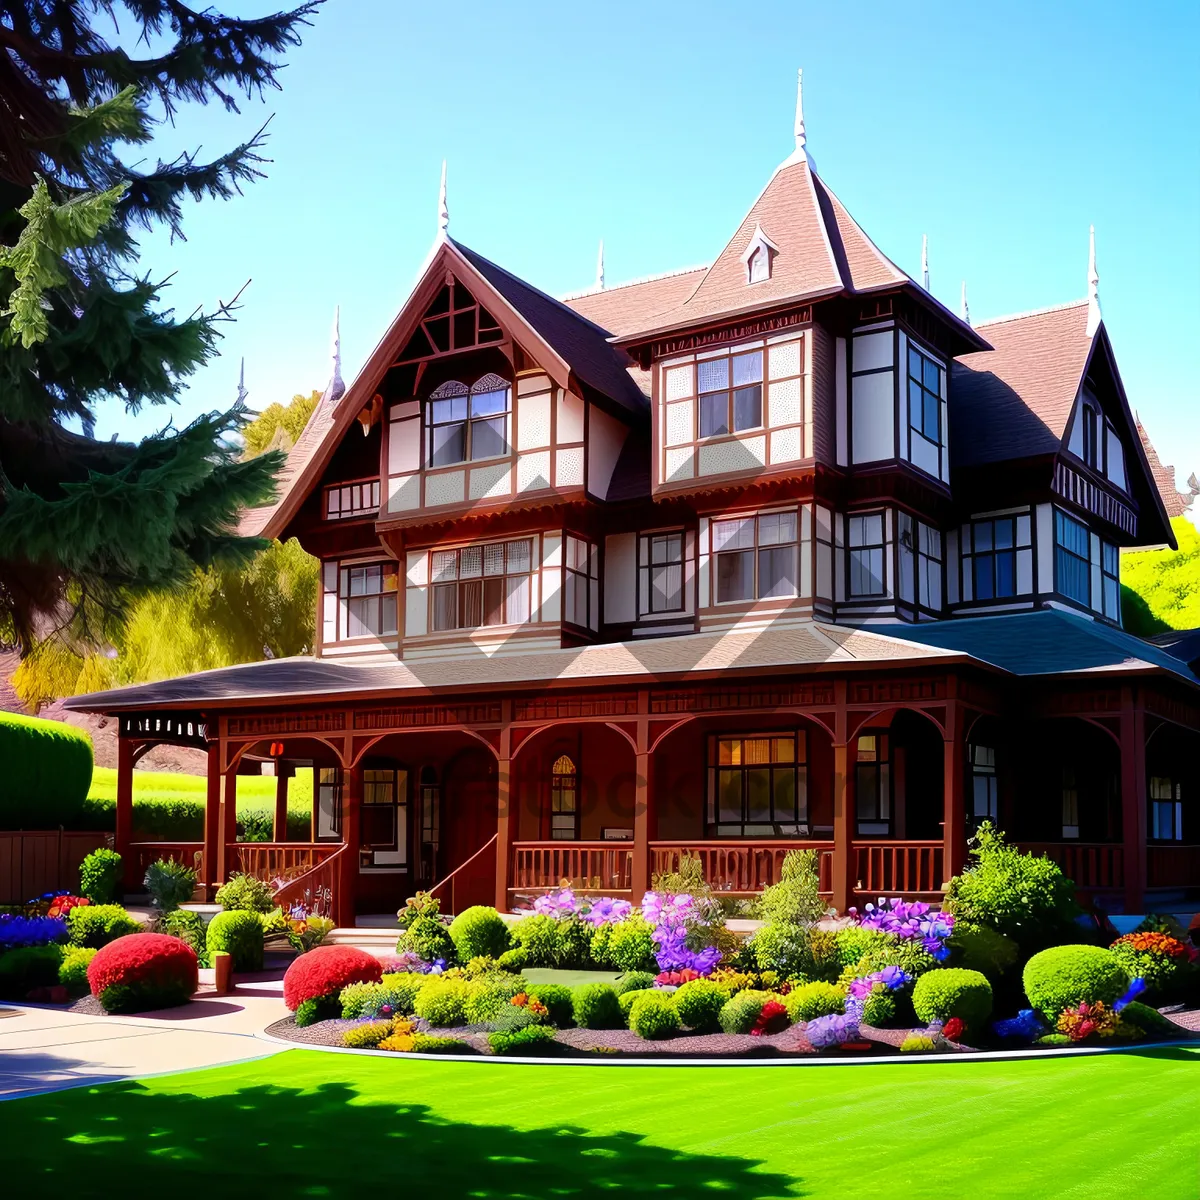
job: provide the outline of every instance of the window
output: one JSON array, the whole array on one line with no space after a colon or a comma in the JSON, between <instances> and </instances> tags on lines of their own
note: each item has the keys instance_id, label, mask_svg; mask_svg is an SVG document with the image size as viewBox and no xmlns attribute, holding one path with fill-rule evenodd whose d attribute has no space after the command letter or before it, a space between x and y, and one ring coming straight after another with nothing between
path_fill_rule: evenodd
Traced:
<instances>
[{"instance_id":1,"label":"window","mask_svg":"<svg viewBox=\"0 0 1200 1200\"><path fill-rule=\"evenodd\" d=\"M970 573L974 600L1009 598L1016 595L1016 554L1017 532L1015 517L1005 517L992 520L972 522L969 553L964 555L964 570Z\"/></svg>"},{"instance_id":2,"label":"window","mask_svg":"<svg viewBox=\"0 0 1200 1200\"><path fill-rule=\"evenodd\" d=\"M1101 550L1102 582L1102 602L1104 615L1113 621L1120 622L1120 552L1117 546L1107 543L1102 543Z\"/></svg>"},{"instance_id":3,"label":"window","mask_svg":"<svg viewBox=\"0 0 1200 1200\"><path fill-rule=\"evenodd\" d=\"M440 788L436 769L430 765L420 771L421 850L422 879L432 880L435 876L440 835Z\"/></svg>"},{"instance_id":4,"label":"window","mask_svg":"<svg viewBox=\"0 0 1200 1200\"><path fill-rule=\"evenodd\" d=\"M1083 459L1091 467L1098 470L1102 469L1102 455L1100 439L1101 424L1098 412L1089 405L1083 405L1081 411L1083 423Z\"/></svg>"},{"instance_id":5,"label":"window","mask_svg":"<svg viewBox=\"0 0 1200 1200\"><path fill-rule=\"evenodd\" d=\"M564 605L563 620L585 629L597 629L599 623L598 548L583 539L568 534L565 539Z\"/></svg>"},{"instance_id":6,"label":"window","mask_svg":"<svg viewBox=\"0 0 1200 1200\"><path fill-rule=\"evenodd\" d=\"M330 520L349 519L377 513L380 506L380 480L376 478L348 484L329 486L325 491L325 517Z\"/></svg>"},{"instance_id":7,"label":"window","mask_svg":"<svg viewBox=\"0 0 1200 1200\"><path fill-rule=\"evenodd\" d=\"M363 789L360 837L360 864L369 867L398 867L407 865L407 806L408 772L402 768L368 768L363 770Z\"/></svg>"},{"instance_id":8,"label":"window","mask_svg":"<svg viewBox=\"0 0 1200 1200\"><path fill-rule=\"evenodd\" d=\"M757 350L737 355L702 360L697 363L697 381L699 397L699 437L705 438L762 427L762 403L763 351Z\"/></svg>"},{"instance_id":9,"label":"window","mask_svg":"<svg viewBox=\"0 0 1200 1200\"><path fill-rule=\"evenodd\" d=\"M1151 826L1150 833L1151 838L1161 841L1182 841L1182 786L1165 777L1150 777Z\"/></svg>"},{"instance_id":10,"label":"window","mask_svg":"<svg viewBox=\"0 0 1200 1200\"><path fill-rule=\"evenodd\" d=\"M922 523L918 523L917 571L918 601L920 605L933 611L940 611L942 607L942 588L943 570L942 537L941 532Z\"/></svg>"},{"instance_id":11,"label":"window","mask_svg":"<svg viewBox=\"0 0 1200 1200\"><path fill-rule=\"evenodd\" d=\"M316 840L321 841L340 841L341 831L341 772L339 768L323 768L318 769L317 782Z\"/></svg>"},{"instance_id":12,"label":"window","mask_svg":"<svg viewBox=\"0 0 1200 1200\"><path fill-rule=\"evenodd\" d=\"M1060 510L1055 509L1055 533L1056 537L1055 556L1056 589L1060 594L1086 605L1090 603L1090 579L1089 534L1086 526Z\"/></svg>"},{"instance_id":13,"label":"window","mask_svg":"<svg viewBox=\"0 0 1200 1200\"><path fill-rule=\"evenodd\" d=\"M804 733L789 732L748 736L715 736L709 738L709 822L719 837L808 836L806 741Z\"/></svg>"},{"instance_id":14,"label":"window","mask_svg":"<svg viewBox=\"0 0 1200 1200\"><path fill-rule=\"evenodd\" d=\"M574 761L567 755L562 755L554 762L551 774L550 835L553 840L575 840L578 836L578 774Z\"/></svg>"},{"instance_id":15,"label":"window","mask_svg":"<svg viewBox=\"0 0 1200 1200\"><path fill-rule=\"evenodd\" d=\"M1079 791L1075 773L1072 768L1064 767L1062 779L1062 838L1067 839L1079 839Z\"/></svg>"},{"instance_id":16,"label":"window","mask_svg":"<svg viewBox=\"0 0 1200 1200\"><path fill-rule=\"evenodd\" d=\"M996 769L996 753L993 747L972 744L968 749L972 778L972 806L969 822L973 827L986 820L995 823L998 819L998 785Z\"/></svg>"},{"instance_id":17,"label":"window","mask_svg":"<svg viewBox=\"0 0 1200 1200\"><path fill-rule=\"evenodd\" d=\"M345 623L342 636L348 638L391 635L397 633L398 621L397 590L398 586L397 567L394 562L350 566L341 568L341 594L345 607Z\"/></svg>"},{"instance_id":18,"label":"window","mask_svg":"<svg viewBox=\"0 0 1200 1200\"><path fill-rule=\"evenodd\" d=\"M430 394L428 410L430 466L436 467L506 455L509 451L507 428L510 405L510 389L508 383L497 375L488 374L469 387L457 381L446 381Z\"/></svg>"},{"instance_id":19,"label":"window","mask_svg":"<svg viewBox=\"0 0 1200 1200\"><path fill-rule=\"evenodd\" d=\"M941 445L941 412L942 368L933 360L918 349L910 341L908 358L909 422L911 429L936 445Z\"/></svg>"},{"instance_id":20,"label":"window","mask_svg":"<svg viewBox=\"0 0 1200 1200\"><path fill-rule=\"evenodd\" d=\"M769 252L765 246L760 244L754 248L747 263L748 283L755 283L764 281L770 277L770 269Z\"/></svg>"},{"instance_id":21,"label":"window","mask_svg":"<svg viewBox=\"0 0 1200 1200\"><path fill-rule=\"evenodd\" d=\"M684 610L683 567L685 539L682 531L642 536L639 560L641 601L638 612L661 613L680 612Z\"/></svg>"},{"instance_id":22,"label":"window","mask_svg":"<svg viewBox=\"0 0 1200 1200\"><path fill-rule=\"evenodd\" d=\"M518 541L484 544L431 552L433 629L437 631L527 622L530 618L532 563L532 541L523 539Z\"/></svg>"},{"instance_id":23,"label":"window","mask_svg":"<svg viewBox=\"0 0 1200 1200\"><path fill-rule=\"evenodd\" d=\"M890 831L890 764L887 733L861 734L856 741L856 800L858 833L862 835L887 835Z\"/></svg>"},{"instance_id":24,"label":"window","mask_svg":"<svg viewBox=\"0 0 1200 1200\"><path fill-rule=\"evenodd\" d=\"M884 513L875 513L848 517L849 571L849 593L851 597L863 597L882 596L886 594L884 567Z\"/></svg>"},{"instance_id":25,"label":"window","mask_svg":"<svg viewBox=\"0 0 1200 1200\"><path fill-rule=\"evenodd\" d=\"M712 521L712 548L715 559L716 603L723 603L748 600L797 596L797 511L788 511L730 520Z\"/></svg>"}]
</instances>

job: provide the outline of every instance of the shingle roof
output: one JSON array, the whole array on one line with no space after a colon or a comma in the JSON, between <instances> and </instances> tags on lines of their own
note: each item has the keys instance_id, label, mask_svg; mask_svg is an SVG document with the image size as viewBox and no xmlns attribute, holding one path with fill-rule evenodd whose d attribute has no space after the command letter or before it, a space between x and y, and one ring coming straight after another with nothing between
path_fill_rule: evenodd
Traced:
<instances>
[{"instance_id":1,"label":"shingle roof","mask_svg":"<svg viewBox=\"0 0 1200 1200\"><path fill-rule=\"evenodd\" d=\"M615 286L564 298L563 302L613 335L619 336L649 328L659 315L676 307L692 292L708 268L698 267L653 278Z\"/></svg>"},{"instance_id":2,"label":"shingle roof","mask_svg":"<svg viewBox=\"0 0 1200 1200\"><path fill-rule=\"evenodd\" d=\"M1153 479L1160 496L1168 518L1183 517L1191 506L1193 498L1190 494L1181 494L1177 487L1175 466L1163 465L1140 419L1136 423L1137 432L1142 444Z\"/></svg>"}]
</instances>

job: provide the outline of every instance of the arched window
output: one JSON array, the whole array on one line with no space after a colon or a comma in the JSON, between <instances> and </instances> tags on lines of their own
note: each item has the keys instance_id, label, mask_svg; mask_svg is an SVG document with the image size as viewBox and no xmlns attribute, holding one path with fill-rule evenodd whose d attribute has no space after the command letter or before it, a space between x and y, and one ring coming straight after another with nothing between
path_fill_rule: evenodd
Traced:
<instances>
[{"instance_id":1,"label":"arched window","mask_svg":"<svg viewBox=\"0 0 1200 1200\"><path fill-rule=\"evenodd\" d=\"M429 431L428 462L433 467L509 455L508 426L511 390L507 380L489 372L470 386L456 380L445 381L430 394L428 419Z\"/></svg>"},{"instance_id":2,"label":"arched window","mask_svg":"<svg viewBox=\"0 0 1200 1200\"><path fill-rule=\"evenodd\" d=\"M578 774L576 766L571 757L564 754L553 763L551 774L550 836L556 840L575 840L578 835Z\"/></svg>"}]
</instances>

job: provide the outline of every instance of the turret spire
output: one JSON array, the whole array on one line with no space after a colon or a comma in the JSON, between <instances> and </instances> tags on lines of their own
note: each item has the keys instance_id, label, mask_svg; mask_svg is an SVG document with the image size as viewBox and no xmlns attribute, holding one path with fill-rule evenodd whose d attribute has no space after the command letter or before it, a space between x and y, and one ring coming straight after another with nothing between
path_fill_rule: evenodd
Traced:
<instances>
[{"instance_id":1,"label":"turret spire","mask_svg":"<svg viewBox=\"0 0 1200 1200\"><path fill-rule=\"evenodd\" d=\"M1098 288L1099 279L1096 264L1095 237L1095 227L1091 225L1089 231L1088 301L1086 334L1089 338L1095 333L1102 320Z\"/></svg>"},{"instance_id":2,"label":"turret spire","mask_svg":"<svg viewBox=\"0 0 1200 1200\"><path fill-rule=\"evenodd\" d=\"M964 279L961 286L961 295L960 316L965 323L970 324L970 315L967 294L967 286Z\"/></svg>"},{"instance_id":3,"label":"turret spire","mask_svg":"<svg viewBox=\"0 0 1200 1200\"><path fill-rule=\"evenodd\" d=\"M248 394L244 381L244 355L241 360L237 398L238 406L243 405Z\"/></svg>"},{"instance_id":4,"label":"turret spire","mask_svg":"<svg viewBox=\"0 0 1200 1200\"><path fill-rule=\"evenodd\" d=\"M924 290L928 291L930 287L930 279L928 259L928 236L923 234L922 239L921 266Z\"/></svg>"},{"instance_id":5,"label":"turret spire","mask_svg":"<svg viewBox=\"0 0 1200 1200\"><path fill-rule=\"evenodd\" d=\"M602 238L599 243L596 272L595 289L604 291L605 285L604 242Z\"/></svg>"},{"instance_id":6,"label":"turret spire","mask_svg":"<svg viewBox=\"0 0 1200 1200\"><path fill-rule=\"evenodd\" d=\"M448 237L448 231L449 217L447 199L447 164L445 158L442 164L439 194L438 223L438 235L442 238Z\"/></svg>"},{"instance_id":7,"label":"turret spire","mask_svg":"<svg viewBox=\"0 0 1200 1200\"><path fill-rule=\"evenodd\" d=\"M342 376L340 346L340 305L335 308L331 345L332 369L327 391L331 403L335 403L344 393L346 389Z\"/></svg>"},{"instance_id":8,"label":"turret spire","mask_svg":"<svg viewBox=\"0 0 1200 1200\"><path fill-rule=\"evenodd\" d=\"M807 154L806 139L806 132L803 111L802 82L803 71L801 67L797 73L797 95L794 131L795 139L795 149L798 155Z\"/></svg>"}]
</instances>

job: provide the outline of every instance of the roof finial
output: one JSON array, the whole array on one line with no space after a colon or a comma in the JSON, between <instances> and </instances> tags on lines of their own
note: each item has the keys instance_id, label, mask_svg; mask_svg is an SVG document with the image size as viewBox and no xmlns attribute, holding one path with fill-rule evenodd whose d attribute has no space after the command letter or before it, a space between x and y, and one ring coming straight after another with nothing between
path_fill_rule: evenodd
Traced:
<instances>
[{"instance_id":1,"label":"roof finial","mask_svg":"<svg viewBox=\"0 0 1200 1200\"><path fill-rule=\"evenodd\" d=\"M438 222L438 231L439 237L448 237L449 215L447 201L447 164L445 158L442 164L439 197Z\"/></svg>"},{"instance_id":2,"label":"roof finial","mask_svg":"<svg viewBox=\"0 0 1200 1200\"><path fill-rule=\"evenodd\" d=\"M345 393L345 385L342 377L341 366L340 341L340 305L335 307L335 315L333 324L331 348L332 364L332 370L327 392L331 402L335 402Z\"/></svg>"},{"instance_id":3,"label":"roof finial","mask_svg":"<svg viewBox=\"0 0 1200 1200\"><path fill-rule=\"evenodd\" d=\"M970 325L970 315L967 294L967 286L964 279L961 286L961 296L960 315L962 319L966 324Z\"/></svg>"},{"instance_id":4,"label":"roof finial","mask_svg":"<svg viewBox=\"0 0 1200 1200\"><path fill-rule=\"evenodd\" d=\"M802 67L797 72L797 94L794 132L795 136L795 148L798 155L807 153L806 144L806 133L803 112L802 87Z\"/></svg>"},{"instance_id":5,"label":"roof finial","mask_svg":"<svg viewBox=\"0 0 1200 1200\"><path fill-rule=\"evenodd\" d=\"M237 397L237 403L239 406L243 405L248 394L248 390L245 388L244 379L244 355L241 360Z\"/></svg>"},{"instance_id":6,"label":"roof finial","mask_svg":"<svg viewBox=\"0 0 1200 1200\"><path fill-rule=\"evenodd\" d=\"M1098 286L1099 279L1096 264L1095 241L1095 228L1092 224L1089 229L1088 303L1086 333L1089 338L1095 333L1102 320L1099 297Z\"/></svg>"},{"instance_id":7,"label":"roof finial","mask_svg":"<svg viewBox=\"0 0 1200 1200\"><path fill-rule=\"evenodd\" d=\"M921 266L923 281L923 287L927 292L930 287L930 280L928 260L928 236L923 234L922 239Z\"/></svg>"},{"instance_id":8,"label":"roof finial","mask_svg":"<svg viewBox=\"0 0 1200 1200\"><path fill-rule=\"evenodd\" d=\"M598 252L595 287L598 290L604 290L605 286L604 239L600 239Z\"/></svg>"}]
</instances>

